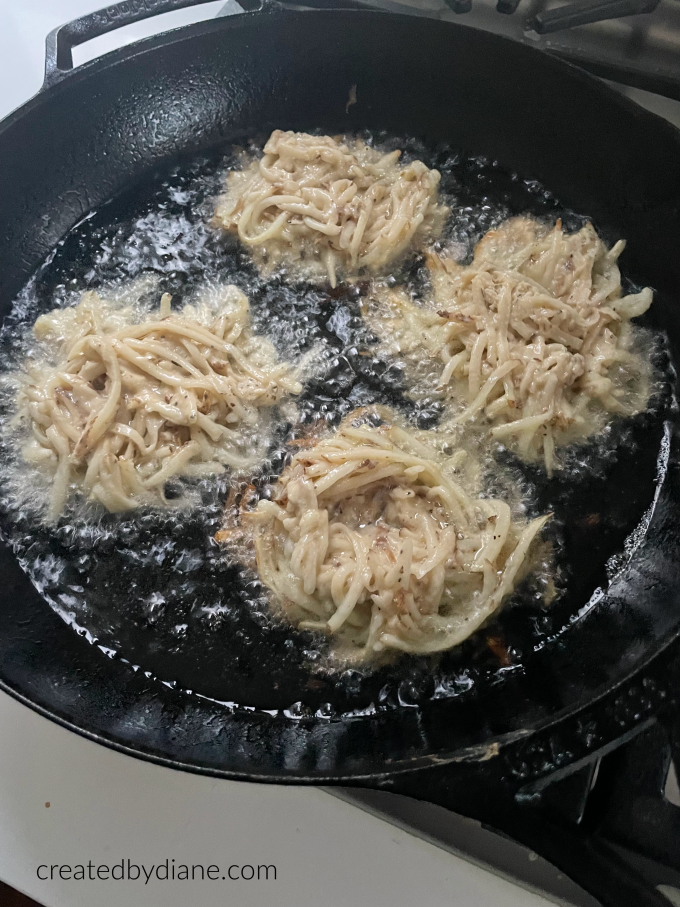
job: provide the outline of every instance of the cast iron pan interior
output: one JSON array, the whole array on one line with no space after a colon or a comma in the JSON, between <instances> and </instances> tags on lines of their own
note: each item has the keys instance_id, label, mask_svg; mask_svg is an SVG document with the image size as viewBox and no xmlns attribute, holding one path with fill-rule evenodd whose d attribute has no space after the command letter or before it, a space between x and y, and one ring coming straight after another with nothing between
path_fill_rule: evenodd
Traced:
<instances>
[{"instance_id":1,"label":"cast iron pan interior","mask_svg":"<svg viewBox=\"0 0 680 907\"><path fill-rule=\"evenodd\" d=\"M680 142L675 130L577 70L542 53L475 30L419 19L354 11L277 11L211 21L150 39L82 67L17 111L0 127L0 175L3 203L0 213L0 304L5 317L17 292L75 223L110 199L117 199L63 246L67 251L105 221L139 210L174 163L227 148L237 138L274 127L353 132L364 128L420 137L431 150L443 143L500 163L500 174L515 171L548 187L563 206L593 218L604 234L627 237L626 269L631 278L658 290L650 325L667 331L672 359L680 335L675 297L680 271L674 240L680 226ZM269 664L257 644L245 646L246 656L220 661L219 649L153 652L142 631L130 644L145 650L138 670L119 657L109 658L66 625L35 591L7 545L0 547L0 678L3 689L67 726L124 750L180 767L228 776L289 781L364 778L450 760L482 758L492 742L525 736L600 697L645 664L677 635L680 604L677 585L679 480L674 426L658 417L641 417L620 432L620 453L598 473L569 488L557 481L544 490L545 502L558 501L569 519L571 624L566 630L547 619L532 637L523 634L516 664L498 668L469 646L432 669L427 663L408 659L376 681L348 675L339 687L310 672L301 662ZM604 562L641 520L647 528L623 570L604 595L595 591L606 583ZM119 593L128 581L124 570L113 569L107 580ZM594 502L605 517L595 531L586 519ZM346 111L349 88L356 83L358 102ZM657 485L659 452L663 447L668 459ZM502 626L508 635L518 633L511 614Z\"/></svg>"}]
</instances>

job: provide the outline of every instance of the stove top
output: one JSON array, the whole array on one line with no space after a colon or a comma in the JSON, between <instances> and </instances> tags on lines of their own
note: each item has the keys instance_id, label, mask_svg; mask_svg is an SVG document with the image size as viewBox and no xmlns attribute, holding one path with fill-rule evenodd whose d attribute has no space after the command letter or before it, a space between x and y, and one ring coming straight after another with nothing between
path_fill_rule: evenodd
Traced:
<instances>
[{"instance_id":1,"label":"stove top","mask_svg":"<svg viewBox=\"0 0 680 907\"><path fill-rule=\"evenodd\" d=\"M546 13L557 8L602 5L601 0L566 4L546 0L432 0L354 0L358 4L451 21L491 31L545 49L577 62L596 74L615 81L615 87L680 126L680 0L662 0L654 11L545 33L545 23L556 24ZM549 795L557 812L577 812L569 817L592 827L598 822L653 887L661 886L670 903L680 905L680 871L678 857L680 793L672 758L680 739L680 727L663 726L651 721L641 723L633 739L620 740L605 753L596 752L580 769L555 779ZM329 792L432 842L569 907L596 907L596 900L528 848L446 808L411 798L407 787L402 794L384 791L332 788ZM222 15L241 11L233 0L221 10ZM609 7L621 10L620 0L609 0ZM634 827L644 829L635 841ZM642 853L652 841L652 849Z\"/></svg>"}]
</instances>

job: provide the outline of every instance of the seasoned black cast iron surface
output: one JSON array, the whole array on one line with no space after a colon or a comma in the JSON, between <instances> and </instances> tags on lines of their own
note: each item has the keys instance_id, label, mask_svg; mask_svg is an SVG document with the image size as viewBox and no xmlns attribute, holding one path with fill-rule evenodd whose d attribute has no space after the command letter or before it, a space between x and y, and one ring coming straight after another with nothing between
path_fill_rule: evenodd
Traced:
<instances>
[{"instance_id":1,"label":"seasoned black cast iron surface","mask_svg":"<svg viewBox=\"0 0 680 907\"><path fill-rule=\"evenodd\" d=\"M526 212L580 223L572 209L593 218L607 240L623 235L630 241L623 267L629 279L658 288L650 324L677 340L673 288L680 276L669 236L678 228L679 144L672 130L578 73L535 52L467 30L368 14L272 14L204 24L93 63L9 119L0 133L2 304L5 316L22 285L81 216L94 208L95 216L73 229L35 282L35 298L41 312L72 291L135 275L150 262L171 292L188 293L205 266L240 284L250 297L256 324L272 331L284 351L322 341L331 352L331 373L307 390L300 407L308 419L322 410L335 422L355 399L389 401L424 428L437 423L437 403L414 408L403 396L403 375L370 355L372 339L360 322L358 293L262 284L232 242L209 234L187 255L152 244L134 261L126 253L131 235L140 247L161 221L199 223L201 202L215 190L215 172L233 140L274 126L352 131L370 127L423 138L412 150L441 168L455 205L454 228L469 245L502 214ZM678 478L672 427L663 441L670 401L668 390L655 394L652 411L611 428L597 469L586 447L572 453L564 473L549 482L506 455L505 464L529 487L532 511L555 510L556 561L568 591L549 612L536 605L530 586L493 626L438 662L410 658L376 672L320 670L313 636L271 624L264 606L208 540L220 521L220 497L206 492L206 511L177 525L157 516L106 519L88 535L64 520L56 533L36 532L27 517L8 533L26 564L49 555L65 567L44 591L55 601L71 586L75 619L118 655L110 659L67 626L34 591L7 546L0 553L3 594L0 612L0 671L4 685L75 727L122 745L198 769L294 779L368 775L462 755L475 757L496 737L522 735L605 692L675 636L679 611L676 591ZM670 458L649 529L607 595L586 606L594 591L607 585L606 563L645 516L655 495L659 457L670 437ZM510 665L499 665L484 636L500 637L510 650ZM429 50L416 64L407 50L416 27ZM511 175L514 170L551 188L554 196ZM358 103L344 112L350 85L357 84ZM506 67L516 75L512 85L496 77ZM282 455L273 448L270 471L279 471ZM665 369L668 355L660 348L656 365ZM305 325L300 332L285 334L289 322ZM172 544L153 547L165 530ZM418 285L417 263L407 279ZM562 97L559 112L547 98Z\"/></svg>"}]
</instances>

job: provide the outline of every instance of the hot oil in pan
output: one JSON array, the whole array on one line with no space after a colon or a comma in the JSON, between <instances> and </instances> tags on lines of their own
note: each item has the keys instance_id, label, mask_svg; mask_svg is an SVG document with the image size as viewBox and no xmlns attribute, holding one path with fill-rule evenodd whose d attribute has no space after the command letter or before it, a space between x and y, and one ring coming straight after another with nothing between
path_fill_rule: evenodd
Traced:
<instances>
[{"instance_id":1,"label":"hot oil in pan","mask_svg":"<svg viewBox=\"0 0 680 907\"><path fill-rule=\"evenodd\" d=\"M522 465L509 453L496 454L501 486L520 488L530 516L552 510L556 516L544 534L552 543L555 581L563 592L548 609L544 604L547 570L522 586L496 620L456 650L434 659L406 657L377 669L352 667L328 670L323 641L272 619L262 585L235 565L212 540L221 523L230 477L196 484L202 506L178 513L147 510L124 516L68 510L54 529L40 524L23 489L35 486L33 473L20 463L5 438L2 460L6 466L0 503L3 530L22 564L47 600L66 618L108 652L163 681L215 699L267 709L292 708L292 714L318 711L330 715L414 703L423 697L460 695L521 666L535 648L566 628L597 586L606 584L606 561L619 554L652 501L665 412L669 403L669 382L659 380L647 411L629 420L614 422L597 440L569 451L564 469L549 481L537 467ZM401 366L374 356L375 342L360 316L361 285L332 291L300 283L287 285L282 274L263 281L233 239L207 226L214 196L220 191L224 160L216 157L176 167L106 205L72 230L20 297L2 332L2 361L10 364L21 359L27 327L41 313L76 300L80 292L153 274L159 279L157 290L185 296L207 279L235 283L249 296L255 330L270 337L283 357L292 359L312 349L321 350L318 372L297 401L302 425L324 419L331 427L356 406L372 403L390 404L421 428L436 428L442 413L441 401L433 397L411 402ZM433 152L410 140L385 140L388 147L401 147L442 172L442 191L453 210L442 243L469 257L476 240L505 217L522 213L552 219L561 216L567 229L577 229L587 220L563 209L547 191L483 160L466 159L441 148ZM288 424L280 427L258 478L275 480L289 453L285 441L302 428ZM426 281L426 270L418 260L402 278L418 293ZM657 375L668 369L662 339L653 343ZM9 387L2 398L3 417L11 413L13 392Z\"/></svg>"}]
</instances>

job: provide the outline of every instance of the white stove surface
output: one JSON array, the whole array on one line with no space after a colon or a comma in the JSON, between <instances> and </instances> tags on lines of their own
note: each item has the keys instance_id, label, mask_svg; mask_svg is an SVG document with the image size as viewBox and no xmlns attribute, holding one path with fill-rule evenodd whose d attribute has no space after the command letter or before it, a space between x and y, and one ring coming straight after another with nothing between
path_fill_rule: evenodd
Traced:
<instances>
[{"instance_id":1,"label":"white stove surface","mask_svg":"<svg viewBox=\"0 0 680 907\"><path fill-rule=\"evenodd\" d=\"M321 790L223 781L162 768L115 752L59 727L0 693L0 878L48 907L253 907L402 907L490 907L547 907L547 901ZM134 865L182 864L220 867L217 880L192 881L61 880L39 881L38 866L116 865L129 859ZM276 878L230 881L221 877L230 865L276 866Z\"/></svg>"},{"instance_id":2,"label":"white stove surface","mask_svg":"<svg viewBox=\"0 0 680 907\"><path fill-rule=\"evenodd\" d=\"M119 754L66 731L0 692L0 879L50 907L184 907L188 904L251 907L319 907L391 907L416 904L422 907L548 907L548 900L402 828L419 826L393 815L395 825L374 814L380 805L364 795L363 808L323 790L230 782L173 771ZM0 0L0 119L35 93L42 83L44 36L54 27L103 5L103 0ZM160 30L216 15L225 2L219 1L137 24L95 40L73 53L77 63ZM215 880L174 881L155 878L137 881L96 879L97 865L118 866L122 860L148 869L166 863L220 867ZM464 848L467 831L461 820L437 810L438 840L457 850ZM230 866L276 866L276 879L253 881L221 879ZM85 880L59 879L59 866L86 866ZM40 880L37 868L42 876L54 865L56 879ZM515 859L519 862L536 858L518 849ZM470 822L469 836L477 834Z\"/></svg>"}]
</instances>

